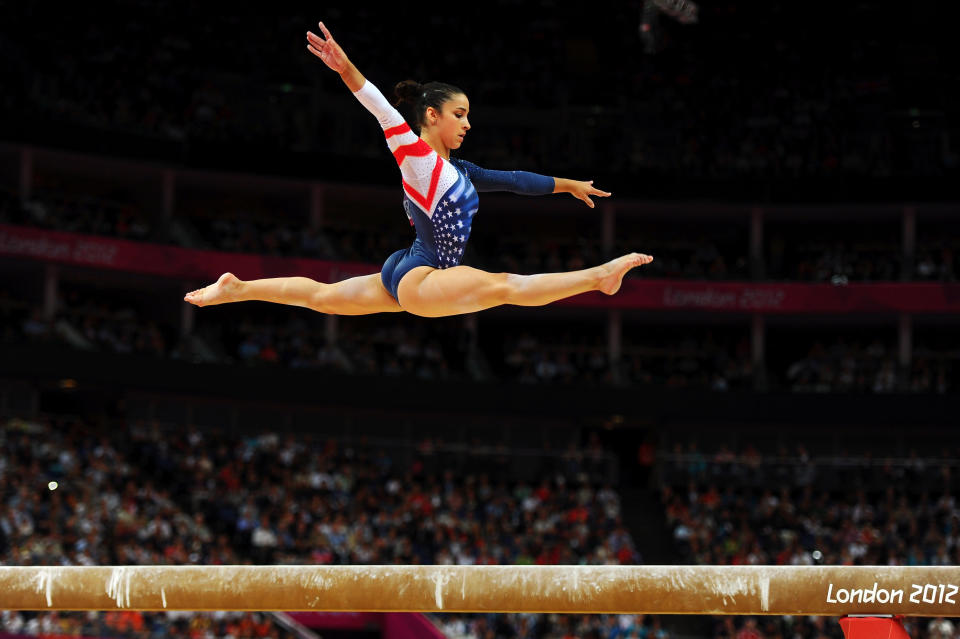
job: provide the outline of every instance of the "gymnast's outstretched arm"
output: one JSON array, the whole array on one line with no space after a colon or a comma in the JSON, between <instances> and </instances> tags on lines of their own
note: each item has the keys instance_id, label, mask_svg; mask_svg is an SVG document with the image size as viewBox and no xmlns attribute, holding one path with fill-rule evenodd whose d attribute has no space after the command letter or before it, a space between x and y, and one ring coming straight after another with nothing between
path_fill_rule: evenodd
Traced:
<instances>
[{"instance_id":1,"label":"gymnast's outstretched arm","mask_svg":"<svg viewBox=\"0 0 960 639\"><path fill-rule=\"evenodd\" d=\"M555 178L555 188L553 193L569 193L574 197L583 201L591 208L596 207L590 196L603 197L608 197L612 194L593 187L593 180L585 181L581 181L564 178Z\"/></svg>"},{"instance_id":2,"label":"gymnast's outstretched arm","mask_svg":"<svg viewBox=\"0 0 960 639\"><path fill-rule=\"evenodd\" d=\"M482 168L468 161L457 159L457 163L468 175L479 192L504 191L527 195L540 195L552 193L568 193L585 202L589 207L595 208L591 196L608 197L612 194L593 187L593 180L583 181L554 177L550 177L526 171L501 171Z\"/></svg>"},{"instance_id":3,"label":"gymnast's outstretched arm","mask_svg":"<svg viewBox=\"0 0 960 639\"><path fill-rule=\"evenodd\" d=\"M307 31L308 50L323 61L329 68L337 72L357 99L378 121L384 133L389 150L393 154L402 174L404 187L408 191L425 193L429 191L434 166L439 163L437 152L414 132L397 109L386 99L380 91L359 72L321 21L319 25L324 38Z\"/></svg>"},{"instance_id":4,"label":"gymnast's outstretched arm","mask_svg":"<svg viewBox=\"0 0 960 639\"><path fill-rule=\"evenodd\" d=\"M346 85L368 109L377 117L385 131L405 123L399 113L389 105L376 88L369 84L321 21L319 24L323 37L307 31L308 50L323 61L330 69L338 73ZM607 197L612 194L595 188L592 180L582 181L563 178L549 178L521 171L495 171L478 167L462 160L462 165L467 165L479 191L503 190L526 194L537 193L541 188L543 193L568 193L585 202L591 209L595 206L591 197ZM412 139L390 139L391 151L396 151L393 147L417 141L414 133L408 131L406 136ZM545 180L552 180L552 184L544 190ZM532 187L527 185L532 182Z\"/></svg>"},{"instance_id":5,"label":"gymnast's outstretched arm","mask_svg":"<svg viewBox=\"0 0 960 639\"><path fill-rule=\"evenodd\" d=\"M323 22L319 22L319 26L323 34L323 38L309 31L307 32L308 44L308 50L323 61L330 69L338 73L350 91L355 93L361 89L366 81L364 77L349 59L343 50L333 38Z\"/></svg>"}]
</instances>

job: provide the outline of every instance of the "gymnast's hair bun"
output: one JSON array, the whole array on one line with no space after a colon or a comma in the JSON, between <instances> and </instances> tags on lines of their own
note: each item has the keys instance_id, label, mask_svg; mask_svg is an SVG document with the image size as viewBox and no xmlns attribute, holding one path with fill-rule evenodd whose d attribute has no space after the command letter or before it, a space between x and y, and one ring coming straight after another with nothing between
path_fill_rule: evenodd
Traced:
<instances>
[{"instance_id":1,"label":"gymnast's hair bun","mask_svg":"<svg viewBox=\"0 0 960 639\"><path fill-rule=\"evenodd\" d=\"M398 107L402 104L414 106L422 96L424 89L422 84L412 80L405 80L396 84L394 88L394 106Z\"/></svg>"}]
</instances>

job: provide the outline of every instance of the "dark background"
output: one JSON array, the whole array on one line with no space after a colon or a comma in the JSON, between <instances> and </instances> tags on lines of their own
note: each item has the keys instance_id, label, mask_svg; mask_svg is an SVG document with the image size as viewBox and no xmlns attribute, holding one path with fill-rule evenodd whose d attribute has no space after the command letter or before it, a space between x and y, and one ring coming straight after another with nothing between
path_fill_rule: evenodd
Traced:
<instances>
[{"instance_id":1,"label":"dark background","mask_svg":"<svg viewBox=\"0 0 960 639\"><path fill-rule=\"evenodd\" d=\"M537 199L487 195L468 258L477 267L526 273L586 267L625 249L652 252L657 262L635 276L701 282L941 284L953 292L960 238L958 181L960 59L948 3L704 2L691 25L637 2L494 1L481 3L282 3L227 6L142 0L64 6L0 1L0 224L216 251L376 264L412 239L400 210L396 168L374 121L305 45L305 32L323 20L360 70L385 93L400 79L445 80L462 87L470 98L472 128L460 155L485 167L586 179L613 193L617 231L609 246L601 238L604 209L588 210L564 195ZM253 303L198 310L182 305L182 293L202 284L3 257L0 263L0 398L5 462L19 480L0 484L4 518L21 507L21 497L55 476L18 426L17 417L36 421L56 452L111 442L125 459L151 454L140 479L168 479L185 513L199 492L176 471L191 432L202 432L217 464L245 467L238 442L276 435L307 443L306 460L326 446L351 451L384 444L436 487L442 474L489 473L506 484L568 477L616 489L636 552L629 561L706 563L810 561L815 548L831 563L956 562L955 493L960 335L956 315L873 313L823 316L623 310L569 306L494 309L471 317L428 320L407 315L331 319L307 310ZM674 636L837 636L813 621L774 620L758 629L740 621L669 620ZM513 621L491 622L492 637L614 636L607 626L544 621L534 634ZM5 561L24 561L17 549L38 546L4 531ZM259 490L257 471L277 465L266 452L251 464L249 493ZM850 555L851 539L873 525L868 552ZM751 253L753 211L764 213L758 254ZM311 214L309 192L323 189L323 219ZM341 471L357 460L339 452L322 459ZM277 561L278 554L225 554L229 560ZM266 509L271 527L286 521L285 503ZM271 475L263 489L292 482L292 470ZM852 512L866 500L876 506L876 521ZM893 503L919 504L911 524ZM175 202L165 211L163 181L170 177ZM130 436L146 423L157 429L152 437ZM343 512L376 514L374 502ZM622 354L609 347L614 332L622 336ZM570 554L563 561L594 561L599 556ZM127 557L104 541L104 557ZM914 636L944 636L919 624ZM31 562L60 560L35 550ZM812 520L829 532L809 535Z\"/></svg>"}]
</instances>

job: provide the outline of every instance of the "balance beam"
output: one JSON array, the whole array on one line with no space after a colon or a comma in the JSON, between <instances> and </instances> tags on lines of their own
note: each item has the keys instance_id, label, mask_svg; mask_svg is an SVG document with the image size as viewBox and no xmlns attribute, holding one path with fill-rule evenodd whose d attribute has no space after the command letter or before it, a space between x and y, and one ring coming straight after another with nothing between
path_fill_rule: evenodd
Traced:
<instances>
[{"instance_id":1,"label":"balance beam","mask_svg":"<svg viewBox=\"0 0 960 639\"><path fill-rule=\"evenodd\" d=\"M125 566L103 567L0 567L0 609L27 610L172 610L445 612L518 612L764 615L852 615L960 616L960 567L736 566L370 566Z\"/></svg>"}]
</instances>

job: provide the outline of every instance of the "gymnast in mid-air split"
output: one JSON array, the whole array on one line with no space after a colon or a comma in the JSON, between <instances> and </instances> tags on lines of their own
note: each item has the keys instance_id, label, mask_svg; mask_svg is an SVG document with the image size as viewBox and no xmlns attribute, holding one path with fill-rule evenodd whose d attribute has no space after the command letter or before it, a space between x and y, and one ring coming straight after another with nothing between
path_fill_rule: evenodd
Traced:
<instances>
[{"instance_id":1,"label":"gymnast in mid-air split","mask_svg":"<svg viewBox=\"0 0 960 639\"><path fill-rule=\"evenodd\" d=\"M420 316L435 317L472 313L500 305L538 306L589 291L616 294L626 273L632 268L650 263L653 257L633 252L596 267L576 271L527 275L487 272L460 264L478 205L478 191L506 191L530 195L569 193L593 208L591 196L604 197L611 195L594 187L592 182L549 177L524 171L493 171L451 156L451 152L460 148L469 129L469 99L459 88L443 83L400 82L395 88L395 105L412 107L414 131L395 107L359 72L322 22L318 23L323 37L307 32L307 49L338 74L360 103L378 119L401 172L404 195L403 206L417 236L411 247L397 251L386 260L380 273L350 278L336 283L321 283L305 277L285 277L243 281L226 272L213 284L186 294L184 300L198 306L257 300L304 307L327 314L352 315L406 311Z\"/></svg>"}]
</instances>

